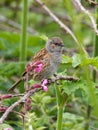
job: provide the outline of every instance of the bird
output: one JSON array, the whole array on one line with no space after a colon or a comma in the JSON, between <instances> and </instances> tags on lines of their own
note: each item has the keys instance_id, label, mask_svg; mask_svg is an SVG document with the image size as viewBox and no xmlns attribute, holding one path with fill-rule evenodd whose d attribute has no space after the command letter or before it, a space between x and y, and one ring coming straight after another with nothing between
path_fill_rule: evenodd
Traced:
<instances>
[{"instance_id":1,"label":"bird","mask_svg":"<svg viewBox=\"0 0 98 130\"><path fill-rule=\"evenodd\" d=\"M61 63L62 59L62 53L64 45L64 44L61 38L59 37L50 37L52 38L48 39L46 43L44 48L42 49L36 54L35 55L29 64L27 65L25 70L20 79L13 84L12 87L10 87L8 91L13 91L18 84L24 80L25 80L25 77L28 72L28 74L29 75L30 79L33 79L37 81L40 81L44 79L47 79L54 74L56 73L54 72L56 72L58 68L60 63ZM38 65L40 65L41 63L42 67L41 70L38 72L34 71L33 65L31 66L30 66L31 64Z\"/></svg>"}]
</instances>

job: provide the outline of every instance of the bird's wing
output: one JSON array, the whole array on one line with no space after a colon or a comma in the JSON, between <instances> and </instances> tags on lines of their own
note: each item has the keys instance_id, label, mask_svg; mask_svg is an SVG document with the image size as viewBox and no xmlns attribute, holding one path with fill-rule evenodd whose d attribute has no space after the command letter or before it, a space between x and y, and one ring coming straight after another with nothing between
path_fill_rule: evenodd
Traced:
<instances>
[{"instance_id":1,"label":"bird's wing","mask_svg":"<svg viewBox=\"0 0 98 130\"><path fill-rule=\"evenodd\" d=\"M33 79L36 80L42 80L45 76L47 78L48 77L47 74L47 69L48 69L50 65L51 57L52 55L45 49L44 49L40 51L34 58L32 62L36 63L37 62L42 62L43 66L42 64L42 69L39 73L33 72Z\"/></svg>"},{"instance_id":2,"label":"bird's wing","mask_svg":"<svg viewBox=\"0 0 98 130\"><path fill-rule=\"evenodd\" d=\"M47 64L49 64L49 58L48 58L48 55L49 55L48 51L44 48L38 52L33 58L31 61L32 63L40 62L40 61L43 63L43 68L40 73L46 68ZM26 70L23 72L22 77L9 89L9 91L12 90L24 79L23 77L25 77L26 73L28 72ZM37 78L37 79L40 78L40 74L39 74L39 77L38 77L38 74L36 74L36 73L32 72L32 75L35 75L35 78ZM38 78L37 77L38 77Z\"/></svg>"},{"instance_id":3,"label":"bird's wing","mask_svg":"<svg viewBox=\"0 0 98 130\"><path fill-rule=\"evenodd\" d=\"M47 53L48 53L46 49L44 48L38 52L33 58L32 60L33 62L42 61Z\"/></svg>"},{"instance_id":4,"label":"bird's wing","mask_svg":"<svg viewBox=\"0 0 98 130\"><path fill-rule=\"evenodd\" d=\"M32 63L41 62L44 64L43 67L43 69L46 65L47 66L46 64L48 63L47 59L48 61L48 55L50 55L46 49L44 48L38 52L33 58L31 61ZM26 70L25 70L22 75L23 76L25 76L26 72L27 74ZM29 62L29 64L30 64L30 63Z\"/></svg>"},{"instance_id":5,"label":"bird's wing","mask_svg":"<svg viewBox=\"0 0 98 130\"><path fill-rule=\"evenodd\" d=\"M44 60L46 53L47 55L47 50L44 48L38 52L29 63L30 65L31 61L33 63L39 62ZM27 74L26 69L22 74L22 76L25 76L26 72Z\"/></svg>"},{"instance_id":6,"label":"bird's wing","mask_svg":"<svg viewBox=\"0 0 98 130\"><path fill-rule=\"evenodd\" d=\"M41 68L43 68L41 72L48 66L49 66L50 62L50 59L51 55L44 47L40 52L36 54L32 60L32 62L36 63L37 62L42 62L43 63L43 67Z\"/></svg>"}]
</instances>

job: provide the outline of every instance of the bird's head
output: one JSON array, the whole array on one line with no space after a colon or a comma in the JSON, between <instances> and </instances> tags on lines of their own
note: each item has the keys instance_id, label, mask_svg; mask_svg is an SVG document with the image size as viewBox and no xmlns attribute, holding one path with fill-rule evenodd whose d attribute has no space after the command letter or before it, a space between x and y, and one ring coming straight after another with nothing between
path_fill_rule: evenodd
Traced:
<instances>
[{"instance_id":1,"label":"bird's head","mask_svg":"<svg viewBox=\"0 0 98 130\"><path fill-rule=\"evenodd\" d=\"M53 37L47 41L46 46L46 50L51 53L62 53L62 49L64 46L64 44L62 40L60 39L62 38L57 37Z\"/></svg>"}]
</instances>

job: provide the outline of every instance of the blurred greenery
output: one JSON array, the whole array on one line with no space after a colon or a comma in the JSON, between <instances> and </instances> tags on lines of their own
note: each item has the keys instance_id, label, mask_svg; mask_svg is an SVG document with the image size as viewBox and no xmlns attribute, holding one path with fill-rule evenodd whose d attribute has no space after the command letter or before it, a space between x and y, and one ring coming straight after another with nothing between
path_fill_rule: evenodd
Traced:
<instances>
[{"instance_id":1,"label":"blurred greenery","mask_svg":"<svg viewBox=\"0 0 98 130\"><path fill-rule=\"evenodd\" d=\"M23 5L21 0L2 0L0 3L0 94L4 94L8 93L7 91L16 80L20 77L22 73L21 66L22 64L26 65L35 54L42 48L43 48L47 39L54 36L58 36L62 38L64 42L66 48L65 55L62 56L62 63L57 73L59 75L66 76L70 75L79 78L79 80L75 82L69 81L59 81L56 86L59 87L61 91L61 97L64 98L63 94L67 94L68 96L67 102L64 105L63 117L62 130L98 130L98 116L95 111L98 105L96 102L98 98L98 73L97 75L96 82L93 81L92 72L94 70L98 70L98 56L93 57L94 50L93 48L95 35L91 22L87 16L78 9L75 5L73 0L55 0L51 1L47 0L42 0L56 16L65 24L70 28L77 38L81 46L87 50L89 56L85 55L78 50L79 46L74 42L70 35L63 30L39 5L33 0L29 0L28 25L29 29L33 30L34 32L27 31L27 56L26 61L22 62L19 61L20 53L19 54L20 48L21 31L22 11ZM46 93L42 91L36 93L31 96L32 104L31 102L32 110L25 113L25 130L55 130L56 128L57 116L57 112L58 108L56 102L56 93L54 88L54 84L49 85L49 91ZM13 112L9 115L4 124L0 125L0 129L11 127L16 130L22 130L23 124L22 119L23 117L19 114ZM92 16L96 18L97 14L95 14L95 10L96 6L93 6L93 3L89 3L89 0L81 0L83 6L91 12ZM4 105L9 106L18 99L16 98L12 99L6 99L0 102L0 106ZM24 92L23 84L18 85L18 89L21 93ZM14 110L20 113L22 108L18 106ZM91 105L91 110L89 114L88 106ZM2 15L6 19L5 22L2 19ZM88 72L88 68L85 72L86 68L84 67L90 67ZM30 81L30 84L34 82L35 81ZM14 20L14 26L12 23ZM0 113L1 117L3 113ZM18 24L17 27L15 25Z\"/></svg>"}]
</instances>

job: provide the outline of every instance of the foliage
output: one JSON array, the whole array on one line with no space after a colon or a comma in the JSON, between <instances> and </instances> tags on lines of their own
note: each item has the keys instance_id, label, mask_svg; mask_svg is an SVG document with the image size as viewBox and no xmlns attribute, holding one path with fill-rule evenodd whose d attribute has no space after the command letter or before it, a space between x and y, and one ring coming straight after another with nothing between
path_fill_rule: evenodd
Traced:
<instances>
[{"instance_id":1,"label":"foliage","mask_svg":"<svg viewBox=\"0 0 98 130\"><path fill-rule=\"evenodd\" d=\"M6 124L2 124L0 127L0 130L5 129L3 128L7 128L11 130L14 130L11 126Z\"/></svg>"},{"instance_id":2,"label":"foliage","mask_svg":"<svg viewBox=\"0 0 98 130\"><path fill-rule=\"evenodd\" d=\"M43 0L45 3L51 10L53 12L68 26L69 26L79 41L79 45L75 44L71 37L67 34L54 22L52 18L46 14L36 2L29 1L29 6L33 11L28 11L28 25L35 30L37 30L37 34L28 33L27 38L27 57L26 61L19 61L20 53L19 54L20 48L20 39L21 32L17 33L16 28L10 26L6 23L0 24L0 28L3 28L0 32L0 94L6 94L9 87L21 76L22 72L21 66L26 64L31 58L36 53L42 48L44 47L45 43L49 37L56 36L60 36L63 40L65 44L67 50L62 57L62 62L58 71L57 74L63 76L68 76L68 75L79 78L76 82L64 80L58 81L56 85L56 83L49 86L49 91L46 93L42 91L36 93L31 96L32 104L31 102L32 109L25 114L25 126L24 126L26 130L55 130L57 121L59 122L57 118L60 117L60 120L62 120L62 130L69 130L67 129L73 130L77 129L78 130L89 130L98 128L98 105L97 101L98 97L98 81L97 79L98 75L95 75L95 80L92 72L95 71L98 73L97 68L98 70L98 56L96 55L93 57L94 35L95 35L93 30L91 27L90 21L84 13L80 13L77 8L75 8L71 1L66 0L58 1L57 0L53 1L47 1ZM17 23L21 24L21 19L22 11L18 8L22 8L22 1L3 0L5 1L0 1L0 6L3 5L0 9L1 14L5 16L8 19L14 20ZM20 129L21 130L23 126L22 119L24 118L19 113L15 115L15 112L11 112L6 121L6 127L12 126L16 130ZM2 101L1 105L9 106L19 98L10 99L6 99ZM91 9L92 7L88 1L82 1L84 7ZM22 104L14 109L15 111L20 112L24 109ZM22 82L18 88L19 92L23 93L24 91ZM85 50L90 48L91 48L90 52L85 53L84 49ZM35 83L35 81L31 80L28 82L31 84ZM63 113L62 118L57 112ZM7 28L4 32L3 27ZM8 27L9 31L6 31ZM0 113L1 117L3 113ZM90 110L88 109L90 105ZM61 125L59 123L58 127ZM94 16L93 11L92 14ZM2 129L1 125L0 129Z\"/></svg>"}]
</instances>

